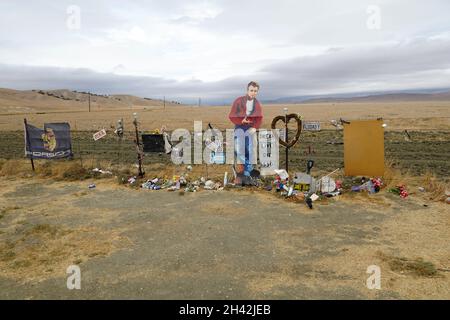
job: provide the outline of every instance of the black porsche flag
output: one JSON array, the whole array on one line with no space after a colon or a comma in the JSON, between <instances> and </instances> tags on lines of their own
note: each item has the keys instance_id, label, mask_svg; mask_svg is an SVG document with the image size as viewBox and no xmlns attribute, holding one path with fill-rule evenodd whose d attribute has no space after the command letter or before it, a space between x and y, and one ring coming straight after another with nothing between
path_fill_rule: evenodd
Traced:
<instances>
[{"instance_id":1,"label":"black porsche flag","mask_svg":"<svg viewBox=\"0 0 450 320\"><path fill-rule=\"evenodd\" d=\"M44 124L44 130L25 123L25 156L31 158L52 159L65 158L73 156L72 149L70 131L70 125L67 123L51 123L47 124Z\"/></svg>"}]
</instances>

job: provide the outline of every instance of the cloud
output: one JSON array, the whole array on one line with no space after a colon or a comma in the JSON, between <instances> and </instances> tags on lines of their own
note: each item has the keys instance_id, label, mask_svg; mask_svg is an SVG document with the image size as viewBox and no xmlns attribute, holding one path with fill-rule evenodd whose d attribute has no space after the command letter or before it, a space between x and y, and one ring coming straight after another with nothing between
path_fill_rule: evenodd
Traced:
<instances>
[{"instance_id":1,"label":"cloud","mask_svg":"<svg viewBox=\"0 0 450 320\"><path fill-rule=\"evenodd\" d=\"M5 0L0 3L0 29L9 31L0 34L0 86L15 88L66 88L80 90L91 90L101 93L130 93L142 96L169 97L195 101L201 96L203 101L229 101L235 95L244 93L246 83L254 79L261 83L261 98L270 99L284 96L380 90L441 87L449 86L449 60L450 2L442 0L419 1L349 0L342 2L319 0L314 2L289 0L271 1L211 1L199 0L186 2L181 0L124 2L120 0L100 0L95 2L84 0L41 1ZM81 29L69 30L66 25L68 5L78 5L81 11ZM378 5L381 10L381 23L379 31L367 29L368 5Z\"/></svg>"},{"instance_id":2,"label":"cloud","mask_svg":"<svg viewBox=\"0 0 450 320\"><path fill-rule=\"evenodd\" d=\"M424 85L428 87L439 86L450 86L450 79L446 78L450 67L450 39L442 38L431 39L419 38L412 41L388 45L368 46L329 51L323 55L293 59L268 66L262 69L262 78L269 80L273 83L277 82L277 89L282 86L292 94L320 94L338 92L349 92L371 90L375 89L380 90L416 88Z\"/></svg>"},{"instance_id":3,"label":"cloud","mask_svg":"<svg viewBox=\"0 0 450 320\"><path fill-rule=\"evenodd\" d=\"M409 42L390 45L332 50L317 56L295 58L271 64L255 72L242 76L230 77L221 81L207 82L196 80L180 81L159 77L118 75L113 73L101 73L86 69L0 65L0 86L24 89L49 89L66 88L85 91L89 90L107 94L118 93L127 93L150 97L160 97L165 96L188 102L196 101L199 96L206 102L231 101L236 95L245 94L245 86L251 80L258 80L261 85L260 99L273 99L278 97L333 93L358 92L378 90L420 89L450 86L450 39L438 37L431 39L419 38Z\"/></svg>"},{"instance_id":4,"label":"cloud","mask_svg":"<svg viewBox=\"0 0 450 320\"><path fill-rule=\"evenodd\" d=\"M133 41L145 43L148 39L146 32L141 28L138 26L134 26L127 30L113 29L108 31L110 39L115 42L126 42L131 40Z\"/></svg>"}]
</instances>

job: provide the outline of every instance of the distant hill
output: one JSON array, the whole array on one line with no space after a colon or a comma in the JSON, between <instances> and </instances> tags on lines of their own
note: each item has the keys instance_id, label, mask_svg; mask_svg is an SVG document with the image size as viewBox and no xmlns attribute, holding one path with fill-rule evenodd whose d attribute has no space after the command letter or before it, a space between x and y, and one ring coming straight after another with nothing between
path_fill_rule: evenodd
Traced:
<instances>
[{"instance_id":1,"label":"distant hill","mask_svg":"<svg viewBox=\"0 0 450 320\"><path fill-rule=\"evenodd\" d=\"M0 88L0 113L26 113L44 111L70 111L87 109L89 104L89 93L68 90L64 89L58 90L22 90L4 89ZM91 93L90 97L91 105L91 110L123 109L132 107L145 107L143 108L162 107L165 101L159 99L143 98L130 95L100 95ZM168 107L181 105L174 101L166 101L165 104Z\"/></svg>"},{"instance_id":2,"label":"distant hill","mask_svg":"<svg viewBox=\"0 0 450 320\"><path fill-rule=\"evenodd\" d=\"M422 94L416 93L405 93L387 94L371 95L359 97L343 98L321 98L304 100L303 103L315 103L338 102L386 102L417 101L450 101L450 90L449 92L441 93Z\"/></svg>"},{"instance_id":3,"label":"distant hill","mask_svg":"<svg viewBox=\"0 0 450 320\"><path fill-rule=\"evenodd\" d=\"M319 103L362 102L390 102L413 101L450 101L450 90L445 91L435 92L397 92L393 93L353 94L349 93L345 94L314 96L287 97L265 101L267 103Z\"/></svg>"}]
</instances>

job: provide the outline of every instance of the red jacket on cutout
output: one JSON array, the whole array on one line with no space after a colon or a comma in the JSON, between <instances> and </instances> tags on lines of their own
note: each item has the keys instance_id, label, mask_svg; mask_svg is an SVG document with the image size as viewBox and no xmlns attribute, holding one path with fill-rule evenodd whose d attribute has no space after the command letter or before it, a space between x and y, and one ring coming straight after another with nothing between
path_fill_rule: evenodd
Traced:
<instances>
[{"instance_id":1,"label":"red jacket on cutout","mask_svg":"<svg viewBox=\"0 0 450 320\"><path fill-rule=\"evenodd\" d=\"M246 105L248 98L247 94L246 96L239 97L234 101L232 107L231 111L229 115L229 119L236 125L243 126L247 126L259 129L261 125L263 116L262 113L262 109L261 105L258 100L254 97L254 108L252 113L248 116L246 116ZM242 121L245 117L252 122L247 125L242 124Z\"/></svg>"}]
</instances>

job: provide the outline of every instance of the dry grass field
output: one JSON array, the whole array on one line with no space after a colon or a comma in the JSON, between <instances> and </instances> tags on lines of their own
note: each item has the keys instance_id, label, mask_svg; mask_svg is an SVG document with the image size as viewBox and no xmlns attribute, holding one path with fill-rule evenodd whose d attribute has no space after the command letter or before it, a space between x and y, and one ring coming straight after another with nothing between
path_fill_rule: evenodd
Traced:
<instances>
[{"instance_id":1,"label":"dry grass field","mask_svg":"<svg viewBox=\"0 0 450 320\"><path fill-rule=\"evenodd\" d=\"M192 130L194 121L202 121L205 128L210 121L215 127L223 129L232 127L228 118L230 106L209 106L197 107L177 105L168 106L164 109L161 105L151 105L145 106L133 105L127 108L121 107L100 110L92 108L91 112L87 112L87 104L85 103L82 109L77 105L66 108L56 109L41 107L39 111L10 113L12 112L0 103L0 130L21 130L23 126L23 118L27 116L28 122L39 126L46 122L66 121L79 130L95 130L103 128L110 128L118 119L124 118L126 128L131 128L133 113L137 112L143 130L152 130L165 125L170 130L181 128ZM289 113L298 113L306 120L322 121L323 128L332 128L328 121L335 119L373 119L382 117L388 125L387 130L441 130L450 131L450 101L421 101L419 102L386 102L344 103L323 103L272 105L263 105L264 121L262 126L269 129L271 120L278 115L283 114L283 108L288 107Z\"/></svg>"}]
</instances>

